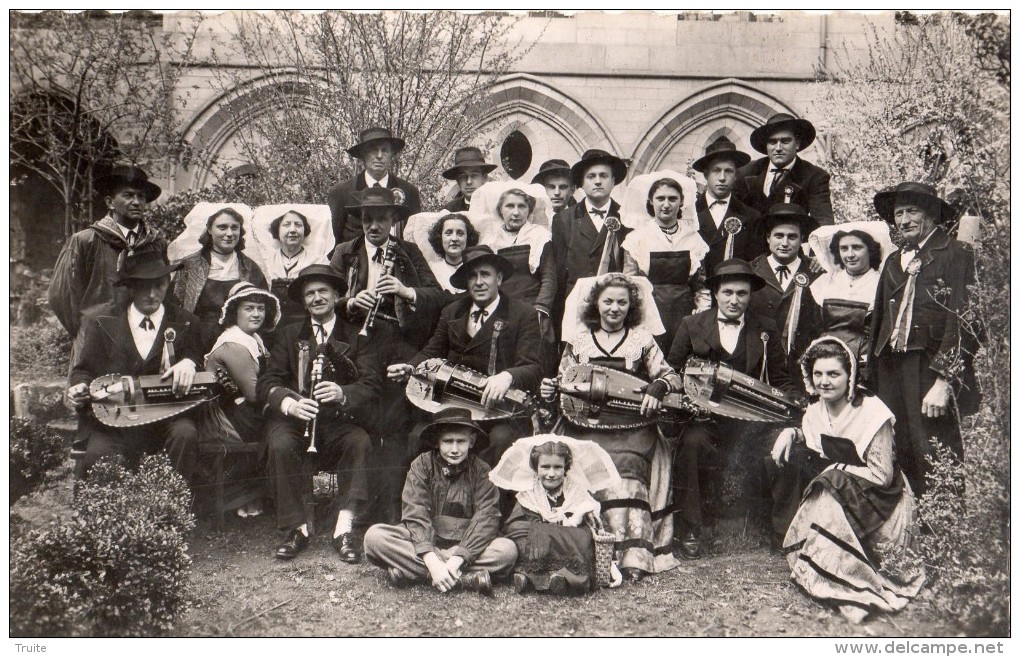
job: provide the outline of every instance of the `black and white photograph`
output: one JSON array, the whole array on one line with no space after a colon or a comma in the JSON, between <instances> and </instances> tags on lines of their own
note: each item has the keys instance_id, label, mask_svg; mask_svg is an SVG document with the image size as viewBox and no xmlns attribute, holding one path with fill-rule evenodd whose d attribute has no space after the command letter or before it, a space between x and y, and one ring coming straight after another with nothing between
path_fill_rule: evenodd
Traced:
<instances>
[{"instance_id":1,"label":"black and white photograph","mask_svg":"<svg viewBox=\"0 0 1020 657\"><path fill-rule=\"evenodd\" d=\"M396 644L392 649L520 651L512 637L589 639L557 647L601 651L594 638L671 638L668 650L770 650L784 654L1006 653L1011 642L1011 18L1009 10L377 9L9 10L10 651L60 653L68 638L101 638L89 650L223 650L209 638L482 638L496 642Z\"/></svg>"}]
</instances>

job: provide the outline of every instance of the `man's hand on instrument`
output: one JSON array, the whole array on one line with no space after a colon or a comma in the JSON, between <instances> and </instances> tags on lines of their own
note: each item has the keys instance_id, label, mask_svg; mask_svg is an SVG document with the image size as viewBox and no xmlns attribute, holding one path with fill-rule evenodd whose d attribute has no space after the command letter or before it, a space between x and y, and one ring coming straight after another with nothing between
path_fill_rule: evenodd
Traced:
<instances>
[{"instance_id":1,"label":"man's hand on instrument","mask_svg":"<svg viewBox=\"0 0 1020 657\"><path fill-rule=\"evenodd\" d=\"M340 385L334 382L328 381L319 381L316 385L313 391L313 398L320 403L343 403L346 398L344 393Z\"/></svg>"},{"instance_id":2,"label":"man's hand on instrument","mask_svg":"<svg viewBox=\"0 0 1020 657\"><path fill-rule=\"evenodd\" d=\"M922 414L927 417L934 418L943 417L948 413L949 401L952 391L951 384L941 377L938 377L922 400Z\"/></svg>"},{"instance_id":3,"label":"man's hand on instrument","mask_svg":"<svg viewBox=\"0 0 1020 657\"><path fill-rule=\"evenodd\" d=\"M387 366L387 378L392 381L399 383L403 383L407 381L414 368L409 364L400 363Z\"/></svg>"},{"instance_id":4,"label":"man's hand on instrument","mask_svg":"<svg viewBox=\"0 0 1020 657\"><path fill-rule=\"evenodd\" d=\"M645 394L642 399L640 411L643 416L652 416L657 414L661 410L662 404L661 400L649 394Z\"/></svg>"},{"instance_id":5,"label":"man's hand on instrument","mask_svg":"<svg viewBox=\"0 0 1020 657\"><path fill-rule=\"evenodd\" d=\"M311 421L316 417L318 410L319 403L313 399L305 398L301 398L288 406L286 413L288 416L296 418L303 421Z\"/></svg>"},{"instance_id":6,"label":"man's hand on instrument","mask_svg":"<svg viewBox=\"0 0 1020 657\"><path fill-rule=\"evenodd\" d=\"M540 385L540 395L547 400L552 400L555 396L558 390L558 379L554 378L543 378Z\"/></svg>"},{"instance_id":7,"label":"man's hand on instrument","mask_svg":"<svg viewBox=\"0 0 1020 657\"><path fill-rule=\"evenodd\" d=\"M196 369L195 363L189 359L185 359L172 366L162 375L161 380L165 380L172 377L172 387L173 393L177 396L182 396L188 393L194 380Z\"/></svg>"},{"instance_id":8,"label":"man's hand on instrument","mask_svg":"<svg viewBox=\"0 0 1020 657\"><path fill-rule=\"evenodd\" d=\"M503 399L506 393L512 385L513 381L512 375L508 372L504 372L488 377L483 390L481 400L482 405L487 407Z\"/></svg>"},{"instance_id":9,"label":"man's hand on instrument","mask_svg":"<svg viewBox=\"0 0 1020 657\"><path fill-rule=\"evenodd\" d=\"M69 403L73 405L76 410L84 407L90 401L89 388L85 383L79 383L66 389L66 395Z\"/></svg>"},{"instance_id":10,"label":"man's hand on instrument","mask_svg":"<svg viewBox=\"0 0 1020 657\"><path fill-rule=\"evenodd\" d=\"M447 568L447 563L442 560L435 552L430 552L423 555L423 560L430 573L433 585L439 591L444 593L450 591L455 585L457 580Z\"/></svg>"},{"instance_id":11,"label":"man's hand on instrument","mask_svg":"<svg viewBox=\"0 0 1020 657\"><path fill-rule=\"evenodd\" d=\"M376 296L371 290L362 290L355 296L347 300L347 310L350 312L356 309L366 312L370 311L375 306L376 300Z\"/></svg>"},{"instance_id":12,"label":"man's hand on instrument","mask_svg":"<svg viewBox=\"0 0 1020 657\"><path fill-rule=\"evenodd\" d=\"M786 428L780 433L775 442L771 454L772 459L779 468L789 462L791 450L796 437L796 430L792 428Z\"/></svg>"},{"instance_id":13,"label":"man's hand on instrument","mask_svg":"<svg viewBox=\"0 0 1020 657\"><path fill-rule=\"evenodd\" d=\"M407 301L414 301L414 295L412 289L404 285L396 276L390 275L385 275L380 277L376 288L376 292L381 295L386 295L393 294Z\"/></svg>"}]
</instances>

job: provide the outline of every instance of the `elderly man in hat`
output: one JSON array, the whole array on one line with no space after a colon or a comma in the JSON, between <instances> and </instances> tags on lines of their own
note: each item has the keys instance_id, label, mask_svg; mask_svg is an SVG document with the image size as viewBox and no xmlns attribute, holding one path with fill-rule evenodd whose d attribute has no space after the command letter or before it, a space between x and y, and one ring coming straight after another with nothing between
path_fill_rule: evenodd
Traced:
<instances>
[{"instance_id":1,"label":"elderly man in hat","mask_svg":"<svg viewBox=\"0 0 1020 657\"><path fill-rule=\"evenodd\" d=\"M556 216L563 210L576 204L573 194L576 188L571 179L571 169L567 162L561 159L551 159L541 164L539 172L532 179L532 184L540 184L544 186L554 212L553 222L557 221Z\"/></svg>"},{"instance_id":2,"label":"elderly man in hat","mask_svg":"<svg viewBox=\"0 0 1020 657\"><path fill-rule=\"evenodd\" d=\"M897 229L902 246L884 261L873 313L871 332L878 395L896 416L895 437L897 460L918 497L927 489L926 476L932 471L926 457L935 456L935 443L949 449L957 460L964 458L959 416L976 412L980 397L973 370L973 358L979 346L975 327L979 325L969 312L969 287L975 281L975 259L970 246L951 237L946 226L956 220L958 212L938 195L931 185L905 181L894 188L875 194L874 205L879 215Z\"/></svg>"},{"instance_id":3,"label":"elderly man in hat","mask_svg":"<svg viewBox=\"0 0 1020 657\"><path fill-rule=\"evenodd\" d=\"M456 150L454 158L454 166L444 171L441 175L446 179L456 181L458 186L458 195L443 207L453 213L466 213L470 208L471 197L476 190L488 181L488 175L498 167L485 161L480 149L476 147L463 147Z\"/></svg>"},{"instance_id":4,"label":"elderly man in hat","mask_svg":"<svg viewBox=\"0 0 1020 657\"><path fill-rule=\"evenodd\" d=\"M754 130L750 137L752 148L767 156L749 163L738 171L742 179L738 184L737 193L744 202L763 214L774 204L784 202L793 202L807 209L808 213L822 225L833 224L833 213L829 188L830 176L827 171L799 157L798 153L809 147L816 137L816 130L810 122L784 113L779 113L769 118L764 125Z\"/></svg>"},{"instance_id":5,"label":"elderly man in hat","mask_svg":"<svg viewBox=\"0 0 1020 657\"><path fill-rule=\"evenodd\" d=\"M756 240L767 245L767 253L756 258L751 264L755 273L765 281L765 286L751 295L750 312L775 319L780 330L781 345L786 356L789 372L799 372L798 360L812 340L818 336L820 312L809 287L818 275L812 273L809 261L802 256L801 246L813 230L818 227L817 221L798 205L791 203L773 205L759 223L756 232ZM803 382L800 377L794 377L797 388L803 393Z\"/></svg>"},{"instance_id":6,"label":"elderly man in hat","mask_svg":"<svg viewBox=\"0 0 1020 657\"><path fill-rule=\"evenodd\" d=\"M346 150L352 157L362 161L364 169L352 178L336 184L329 190L327 200L330 209L334 236L337 244L362 236L361 223L356 214L351 212L354 201L353 194L369 188L380 187L390 189L399 203L407 207L407 216L421 212L420 192L416 186L392 173L394 159L405 146L405 140L393 136L389 129L381 127L371 127L361 132L359 142Z\"/></svg>"},{"instance_id":7,"label":"elderly man in hat","mask_svg":"<svg viewBox=\"0 0 1020 657\"><path fill-rule=\"evenodd\" d=\"M511 263L484 244L465 249L462 264L451 277L452 286L468 291L468 296L455 301L442 310L438 326L424 349L407 362L393 364L388 367L388 376L395 381L406 381L414 367L431 358L442 358L455 365L463 365L487 376L480 400L485 406L500 401L512 387L535 395L541 380L541 341L538 317L533 308L500 292L499 287L514 271ZM530 428L527 422L515 420L493 422L487 429L492 445L480 455L493 466L514 440L527 434Z\"/></svg>"},{"instance_id":8,"label":"elderly man in hat","mask_svg":"<svg viewBox=\"0 0 1020 657\"><path fill-rule=\"evenodd\" d=\"M738 200L733 193L739 169L751 160L751 156L738 150L733 142L723 135L706 147L705 154L691 165L693 169L703 174L706 184L704 191L698 194L695 201L700 234L710 249L703 262L704 270L710 274L720 262L734 257L750 261L764 251L763 246L754 234L761 213Z\"/></svg>"},{"instance_id":9,"label":"elderly man in hat","mask_svg":"<svg viewBox=\"0 0 1020 657\"><path fill-rule=\"evenodd\" d=\"M186 394L192 384L198 363L202 361L197 318L180 307L163 303L170 281L170 275L177 267L168 264L161 253L150 250L127 256L114 285L124 290L130 301L126 306L111 303L102 310L86 318L81 330L82 346L73 356L66 395L69 401L79 412L78 440L86 443L84 459L80 462L77 474L82 477L101 457L120 455L135 463L144 454L164 450L179 473L190 483L196 468L198 449L198 431L193 418L184 415L139 427L114 428L99 422L89 408L90 401L89 384L97 377L114 373L124 376L160 375L170 383L175 393Z\"/></svg>"},{"instance_id":10,"label":"elderly man in hat","mask_svg":"<svg viewBox=\"0 0 1020 657\"><path fill-rule=\"evenodd\" d=\"M284 327L275 340L267 371L257 379L257 397L269 417L265 429L268 477L275 496L278 528L287 535L274 553L278 559L294 559L309 543L311 511L304 500L311 492L311 478L318 464L335 470L339 487L331 516L337 519L332 532L332 545L343 562L358 563L361 549L353 528L354 519L369 498L367 465L372 446L366 429L374 424L375 402L381 388L382 366L378 341L358 335L358 329L335 311L348 287L340 274L327 264L306 266L287 289L291 300L302 303L310 315L305 321ZM312 385L316 371L318 382Z\"/></svg>"},{"instance_id":11,"label":"elderly man in hat","mask_svg":"<svg viewBox=\"0 0 1020 657\"><path fill-rule=\"evenodd\" d=\"M745 260L732 259L720 263L706 283L713 297L713 308L682 318L666 361L679 372L683 370L689 357L694 356L723 364L738 372L766 380L773 386L791 394L796 393L788 373L786 358L779 344L779 331L771 318L747 312L752 293L766 284ZM677 550L683 558L698 559L702 554L701 536L704 502L709 501L703 493L702 479L714 489L712 496L718 496L719 477L727 455L735 455L739 442L757 432L756 425L720 416L714 416L710 419L691 422L684 428L674 459L674 505L677 509L674 525L681 537Z\"/></svg>"},{"instance_id":12,"label":"elderly man in hat","mask_svg":"<svg viewBox=\"0 0 1020 657\"><path fill-rule=\"evenodd\" d=\"M79 331L85 319L96 316L112 301L125 307L129 299L128 288L113 285L126 255L146 253L166 254L166 243L162 236L142 219L145 206L160 196L161 188L149 181L146 172L135 166L117 165L109 174L96 179L95 186L108 209L108 214L85 229L74 234L62 249L55 264L48 296L50 305L58 319L74 340L73 354L82 346Z\"/></svg>"}]
</instances>

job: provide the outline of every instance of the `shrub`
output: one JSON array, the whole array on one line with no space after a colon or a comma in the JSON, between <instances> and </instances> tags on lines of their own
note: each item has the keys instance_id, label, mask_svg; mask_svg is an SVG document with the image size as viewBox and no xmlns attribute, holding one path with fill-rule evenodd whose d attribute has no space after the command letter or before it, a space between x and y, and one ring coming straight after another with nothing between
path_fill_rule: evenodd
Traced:
<instances>
[{"instance_id":1,"label":"shrub","mask_svg":"<svg viewBox=\"0 0 1020 657\"><path fill-rule=\"evenodd\" d=\"M128 472L119 463L104 460L93 467L87 480L80 482L70 522L43 532L31 531L17 539L12 534L10 580L10 632L12 636L150 636L167 632L186 607L187 574L190 563L184 533L194 527L187 485L162 454L145 458L136 472Z\"/></svg>"},{"instance_id":2,"label":"shrub","mask_svg":"<svg viewBox=\"0 0 1020 657\"><path fill-rule=\"evenodd\" d=\"M48 473L63 462L65 455L63 439L60 434L46 427L22 418L10 418L10 505L42 482Z\"/></svg>"},{"instance_id":3,"label":"shrub","mask_svg":"<svg viewBox=\"0 0 1020 657\"><path fill-rule=\"evenodd\" d=\"M10 326L10 372L12 377L19 380L41 380L49 378L63 378L67 376L70 362L71 340L62 326L51 316L47 320L28 327Z\"/></svg>"}]
</instances>

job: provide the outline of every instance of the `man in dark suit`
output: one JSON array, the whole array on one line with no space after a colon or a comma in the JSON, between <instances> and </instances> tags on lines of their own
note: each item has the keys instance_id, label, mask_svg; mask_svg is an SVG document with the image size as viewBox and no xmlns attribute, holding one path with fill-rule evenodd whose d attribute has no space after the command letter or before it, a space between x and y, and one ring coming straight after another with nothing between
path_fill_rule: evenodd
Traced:
<instances>
[{"instance_id":1,"label":"man in dark suit","mask_svg":"<svg viewBox=\"0 0 1020 657\"><path fill-rule=\"evenodd\" d=\"M714 308L682 318L666 361L679 372L683 370L689 357L694 356L721 363L750 376L762 379L784 392L794 393L786 365L785 355L780 348L778 330L770 318L747 312L752 291L761 289L765 284L745 260L731 259L721 263L706 281L714 300ZM710 419L692 422L684 428L674 460L674 506L677 510L675 526L681 528L679 551L684 558L696 559L701 556L701 530L703 522L703 477L712 488L717 487L725 455L733 451L739 442L760 432L754 424L717 416Z\"/></svg>"},{"instance_id":2,"label":"man in dark suit","mask_svg":"<svg viewBox=\"0 0 1020 657\"><path fill-rule=\"evenodd\" d=\"M170 275L177 267L168 264L158 251L143 251L127 258L114 285L126 287L131 301L127 307L111 304L104 313L88 318L82 327L83 337L82 348L75 354L68 382L67 398L79 411L79 442L88 442L77 474L82 477L100 457L120 455L133 462L143 454L164 450L180 474L191 484L197 462L198 434L195 422L186 415L143 426L130 428L113 428L100 423L87 408L90 400L88 386L95 377L113 373L132 377L161 374L171 382L174 392L185 393L189 390L202 355L199 342L197 317L177 306L163 303L170 281Z\"/></svg>"},{"instance_id":3,"label":"man in dark suit","mask_svg":"<svg viewBox=\"0 0 1020 657\"><path fill-rule=\"evenodd\" d=\"M488 174L495 170L498 166L486 162L480 149L476 147L462 147L455 150L454 165L442 173L443 178L456 181L458 185L458 195L443 207L452 213L466 213L470 208L471 197L476 190L488 181Z\"/></svg>"},{"instance_id":4,"label":"man in dark suit","mask_svg":"<svg viewBox=\"0 0 1020 657\"><path fill-rule=\"evenodd\" d=\"M541 343L538 319L532 307L500 293L499 285L514 272L511 263L484 244L465 249L463 264L451 277L451 283L458 288L467 289L470 296L452 303L443 310L438 326L425 347L408 362L388 366L388 376L395 381L406 381L414 367L431 358L443 358L456 365L463 365L488 376L480 400L485 405L502 400L511 387L533 394L537 392L541 379ZM479 455L491 465L495 464L514 440L528 434L531 425L522 421L497 421L488 426L483 425L490 437L490 446Z\"/></svg>"},{"instance_id":5,"label":"man in dark suit","mask_svg":"<svg viewBox=\"0 0 1020 657\"><path fill-rule=\"evenodd\" d=\"M976 320L968 313L969 287L975 280L975 258L969 245L953 239L943 226L955 220L958 213L927 184L904 181L894 189L877 193L873 201L879 215L897 228L904 245L885 260L875 302L871 331L878 395L896 417L895 430L896 458L918 497L927 489L926 477L932 470L925 457L934 456L933 442L950 449L955 459L964 459L959 416L976 412L980 399L973 369L973 358L979 346Z\"/></svg>"},{"instance_id":6,"label":"man in dark suit","mask_svg":"<svg viewBox=\"0 0 1020 657\"><path fill-rule=\"evenodd\" d=\"M777 204L772 207L759 223L755 239L767 245L768 251L751 262L752 270L765 281L766 286L752 294L749 312L774 319L780 331L780 340L790 372L799 372L799 358L812 340L818 336L820 311L811 294L810 285L817 276L811 272L809 260L801 256L801 246L806 238L819 224L797 204ZM803 382L800 377L795 377L796 387L803 393Z\"/></svg>"},{"instance_id":7,"label":"man in dark suit","mask_svg":"<svg viewBox=\"0 0 1020 657\"><path fill-rule=\"evenodd\" d=\"M378 342L383 363L406 362L423 347L438 321L439 313L451 298L439 285L419 248L391 234L393 226L408 217L408 209L395 201L390 190L373 188L354 195L348 210L362 225L362 236L341 244L335 250L331 263L347 284L347 295L338 306L338 311L345 320L359 327L364 326L366 317L381 297L372 328L367 329L370 338ZM380 474L371 481L373 503L368 513L372 520L383 522L399 522L400 496L410 458L404 440L416 420L415 408L407 401L402 386L385 380L379 402L379 421L372 431L376 446L374 466ZM391 274L384 274L386 249L391 249L394 260Z\"/></svg>"},{"instance_id":8,"label":"man in dark suit","mask_svg":"<svg viewBox=\"0 0 1020 657\"><path fill-rule=\"evenodd\" d=\"M598 149L592 149L585 152L580 160L571 167L572 184L583 189L586 198L574 206L563 209L552 226L552 242L559 275L556 307L554 311L554 326L559 328L562 322L563 304L578 279L610 272L621 272L623 267L622 241L632 229L620 225L620 205L609 196L615 185L624 181L627 173L627 165L622 159Z\"/></svg>"},{"instance_id":9,"label":"man in dark suit","mask_svg":"<svg viewBox=\"0 0 1020 657\"><path fill-rule=\"evenodd\" d=\"M706 148L705 155L692 164L692 168L704 175L706 183L705 190L697 195L695 203L699 225L699 233L710 249L702 262L706 275L711 275L718 264L727 259L736 258L751 261L764 251L764 246L754 237L760 213L737 199L733 193L738 169L750 161L750 155L737 150L732 141L722 136Z\"/></svg>"},{"instance_id":10,"label":"man in dark suit","mask_svg":"<svg viewBox=\"0 0 1020 657\"><path fill-rule=\"evenodd\" d=\"M333 231L337 244L362 236L361 224L356 214L349 212L353 203L353 194L369 188L382 187L392 190L399 203L407 207L406 217L421 212L421 203L419 190L415 185L398 177L391 172L394 158L405 146L404 140L393 136L387 128L373 127L362 131L359 143L346 150L349 154L363 162L365 169L352 178L336 184L329 190L327 200L331 213Z\"/></svg>"},{"instance_id":11,"label":"man in dark suit","mask_svg":"<svg viewBox=\"0 0 1020 657\"><path fill-rule=\"evenodd\" d=\"M782 112L773 116L762 126L752 132L750 139L753 148L766 156L742 167L739 172L742 179L738 182L737 193L745 203L763 214L773 205L784 202L793 202L807 209L808 213L822 225L830 225L834 221L829 187L830 176L827 171L798 157L798 152L804 150L814 141L816 134L814 126L808 121Z\"/></svg>"},{"instance_id":12,"label":"man in dark suit","mask_svg":"<svg viewBox=\"0 0 1020 657\"><path fill-rule=\"evenodd\" d=\"M309 445L315 443L319 464L334 465L339 489L335 501L336 524L331 541L341 560L351 564L360 561L360 547L353 533L354 518L368 499L367 467L371 443L365 428L374 422L375 401L381 388L382 364L378 343L358 335L358 329L334 312L346 288L343 278L329 265L310 265L289 285L288 294L293 301L302 303L311 316L303 322L286 326L275 339L268 369L257 381L257 396L269 417L265 429L268 479L275 494L278 527L288 535L275 551L276 558L291 560L307 547L310 533L304 496L311 491L312 468L306 463ZM320 354L323 367L321 380L311 388L312 372ZM315 419L315 435L304 435Z\"/></svg>"}]
</instances>

